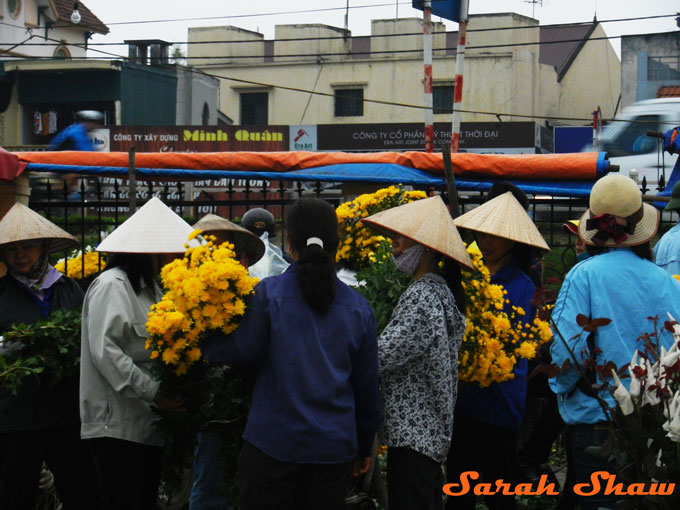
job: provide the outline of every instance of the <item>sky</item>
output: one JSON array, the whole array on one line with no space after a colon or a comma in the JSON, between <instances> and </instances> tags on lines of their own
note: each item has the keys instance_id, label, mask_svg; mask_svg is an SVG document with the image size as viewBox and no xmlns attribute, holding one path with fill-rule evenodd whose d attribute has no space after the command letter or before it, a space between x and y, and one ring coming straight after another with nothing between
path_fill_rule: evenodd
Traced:
<instances>
[{"instance_id":1,"label":"sky","mask_svg":"<svg viewBox=\"0 0 680 510\"><path fill-rule=\"evenodd\" d=\"M110 32L107 36L93 36L91 43L120 43L127 39L160 39L170 42L183 42L187 40L188 27L230 25L264 34L266 39L273 39L275 24L320 23L342 28L345 24L345 16L347 11L349 28L354 36L370 34L370 20L400 17L422 17L422 11L411 8L411 0L381 0L250 0L246 1L228 0L85 0L84 4L109 26ZM674 14L680 12L680 2L673 0L539 0L534 3L526 0L469 0L469 14L512 12L537 18L542 25L549 24L591 21L596 14L608 36L675 31L679 30L674 17L634 21L604 22L612 20ZM90 47L120 55L127 55L127 49L121 46ZM457 23L442 19L448 30L457 30ZM619 54L619 39L612 39L612 45ZM98 52L90 51L90 56L97 56Z\"/></svg>"}]
</instances>

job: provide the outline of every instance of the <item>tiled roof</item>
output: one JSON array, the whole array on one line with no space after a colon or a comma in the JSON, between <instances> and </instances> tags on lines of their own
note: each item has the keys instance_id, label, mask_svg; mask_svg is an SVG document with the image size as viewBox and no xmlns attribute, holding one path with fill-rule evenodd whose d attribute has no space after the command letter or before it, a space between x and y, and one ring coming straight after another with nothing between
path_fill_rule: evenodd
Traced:
<instances>
[{"instance_id":1,"label":"tiled roof","mask_svg":"<svg viewBox=\"0 0 680 510\"><path fill-rule=\"evenodd\" d=\"M680 86L660 86L657 92L657 98L670 97L680 97Z\"/></svg>"},{"instance_id":2,"label":"tiled roof","mask_svg":"<svg viewBox=\"0 0 680 510\"><path fill-rule=\"evenodd\" d=\"M82 18L80 25L85 26L100 34L106 34L109 32L109 28L80 1L78 3L78 10ZM74 4L74 0L52 0L58 16L58 21L64 22L68 24L71 24L70 18L73 11Z\"/></svg>"},{"instance_id":3,"label":"tiled roof","mask_svg":"<svg viewBox=\"0 0 680 510\"><path fill-rule=\"evenodd\" d=\"M557 72L559 82L564 77L570 66L597 25L596 20L592 23L587 25L570 25L546 26L540 28L540 41L541 43L539 59L540 63L546 64L554 66ZM564 42L552 42L554 41L566 41Z\"/></svg>"}]
</instances>

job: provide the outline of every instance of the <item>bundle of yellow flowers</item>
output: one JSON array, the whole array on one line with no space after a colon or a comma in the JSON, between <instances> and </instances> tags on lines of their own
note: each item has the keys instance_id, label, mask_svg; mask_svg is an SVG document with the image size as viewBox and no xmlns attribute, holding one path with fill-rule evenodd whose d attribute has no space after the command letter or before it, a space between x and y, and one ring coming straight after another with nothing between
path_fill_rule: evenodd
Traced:
<instances>
[{"instance_id":1,"label":"bundle of yellow flowers","mask_svg":"<svg viewBox=\"0 0 680 510\"><path fill-rule=\"evenodd\" d=\"M66 259L60 259L54 266L57 270L69 277L76 279L83 279L88 278L96 274L105 269L106 263L102 254L93 250L92 246L87 246L84 251L75 251Z\"/></svg>"},{"instance_id":2,"label":"bundle of yellow flowers","mask_svg":"<svg viewBox=\"0 0 680 510\"><path fill-rule=\"evenodd\" d=\"M244 298L253 292L257 279L250 277L247 270L236 260L233 245L227 242L216 247L214 236L204 236L202 245L188 248L183 258L174 260L162 268L161 277L166 291L161 301L151 307L146 327L150 335L145 347L151 351L151 359L159 358L179 376L186 374L190 367L202 357L198 342L204 332L209 329L218 329L227 334L233 332L245 310ZM195 230L189 238L189 242L200 234L200 230Z\"/></svg>"},{"instance_id":3,"label":"bundle of yellow flowers","mask_svg":"<svg viewBox=\"0 0 680 510\"><path fill-rule=\"evenodd\" d=\"M463 285L466 295L466 305L467 326L459 354L459 380L472 383L477 383L483 388L494 382L501 382L514 378L513 369L519 358L531 359L535 357L538 347L551 339L552 334L548 323L537 316L530 322L523 320L524 310L514 306L509 314L504 311L504 306L507 302L505 296L506 292L502 286L491 284L489 271L483 263L481 254L475 245L467 249L477 273L463 272Z\"/></svg>"},{"instance_id":4,"label":"bundle of yellow flowers","mask_svg":"<svg viewBox=\"0 0 680 510\"><path fill-rule=\"evenodd\" d=\"M428 196L422 191L404 191L401 186L389 186L373 193L361 195L351 201L343 203L336 209L339 225L340 242L336 255L336 262L344 261L352 268L358 270L376 261L381 262L391 254L389 240L383 236L377 235L365 226L361 220L375 213L418 200Z\"/></svg>"}]
</instances>

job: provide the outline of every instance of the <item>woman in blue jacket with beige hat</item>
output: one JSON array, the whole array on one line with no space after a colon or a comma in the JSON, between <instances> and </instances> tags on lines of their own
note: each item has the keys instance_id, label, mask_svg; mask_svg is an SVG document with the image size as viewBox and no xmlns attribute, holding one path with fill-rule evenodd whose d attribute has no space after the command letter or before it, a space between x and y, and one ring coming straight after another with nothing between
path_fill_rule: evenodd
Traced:
<instances>
[{"instance_id":1,"label":"woman in blue jacket with beige hat","mask_svg":"<svg viewBox=\"0 0 680 510\"><path fill-rule=\"evenodd\" d=\"M643 203L641 193L635 182L626 176L610 174L597 181L592 188L588 209L579 221L579 234L592 256L572 268L565 278L552 313L554 321L554 340L551 347L552 362L561 367L569 360L571 366L550 379L550 386L557 396L559 411L569 430L575 484L590 483L590 475L596 471L615 472L615 467L607 459L592 454L592 447L602 446L609 434L605 415L597 399L589 393L590 383L580 384L581 374L577 367L589 354L600 366L609 361L620 367L630 362L636 349L643 349L640 336L654 331L654 323L648 318L657 317L663 324L669 313L677 320L680 316L680 285L669 273L652 262L650 241L657 232L659 213L653 206ZM599 493L578 498L581 509L616 508L618 496ZM579 314L592 318L611 318L610 324L598 328L591 338L575 320ZM668 349L672 341L672 335L662 327L657 327L659 343ZM611 408L616 404L606 390L599 393ZM631 379L623 379L623 384L628 388ZM575 361L569 349L579 358Z\"/></svg>"}]
</instances>

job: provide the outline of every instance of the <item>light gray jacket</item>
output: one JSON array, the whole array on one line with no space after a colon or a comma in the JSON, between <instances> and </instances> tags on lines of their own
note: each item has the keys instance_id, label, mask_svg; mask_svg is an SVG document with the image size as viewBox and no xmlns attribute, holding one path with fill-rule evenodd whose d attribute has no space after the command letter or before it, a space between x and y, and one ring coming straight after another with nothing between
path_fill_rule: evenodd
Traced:
<instances>
[{"instance_id":1,"label":"light gray jacket","mask_svg":"<svg viewBox=\"0 0 680 510\"><path fill-rule=\"evenodd\" d=\"M160 300L162 293L158 287L153 288L143 285L139 295L135 294L125 272L119 268L113 268L103 272L90 286L85 296L83 311L81 353L80 402L81 437L85 439L108 437L161 447L162 443L153 425L156 416L150 406L159 388L159 383L151 377L151 368L154 362L150 358L150 351L145 349L145 341L148 336L145 327L150 306Z\"/></svg>"}]
</instances>

